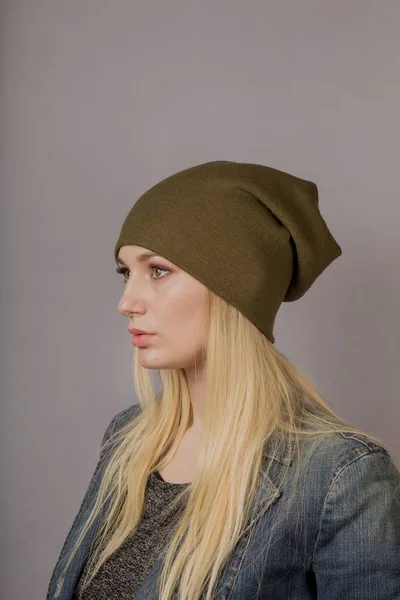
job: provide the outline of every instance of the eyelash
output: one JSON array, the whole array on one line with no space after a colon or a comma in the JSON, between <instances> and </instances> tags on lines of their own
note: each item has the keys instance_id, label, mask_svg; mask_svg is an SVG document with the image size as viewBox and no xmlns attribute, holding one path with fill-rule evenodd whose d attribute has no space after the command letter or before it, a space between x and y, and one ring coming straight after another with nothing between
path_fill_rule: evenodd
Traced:
<instances>
[{"instance_id":1,"label":"eyelash","mask_svg":"<svg viewBox=\"0 0 400 600\"><path fill-rule=\"evenodd\" d=\"M164 268L159 265L155 264L150 264L149 267L151 269L156 268L163 271L168 272L172 272L168 269ZM123 267L118 267L117 269L116 267L116 272L124 275L125 283L127 280L125 279L125 275L128 270L127 268ZM160 276L162 277L154 277L152 278L156 280L161 279L165 276Z\"/></svg>"}]
</instances>

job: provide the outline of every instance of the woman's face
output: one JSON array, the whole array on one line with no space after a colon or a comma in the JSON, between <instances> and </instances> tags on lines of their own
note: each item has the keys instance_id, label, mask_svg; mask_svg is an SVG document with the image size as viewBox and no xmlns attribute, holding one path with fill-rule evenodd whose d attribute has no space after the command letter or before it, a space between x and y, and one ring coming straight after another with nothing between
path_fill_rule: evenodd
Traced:
<instances>
[{"instance_id":1,"label":"woman's face","mask_svg":"<svg viewBox=\"0 0 400 600\"><path fill-rule=\"evenodd\" d=\"M121 248L118 255L119 267L123 270L124 290L118 305L119 312L129 318L128 327L140 329L153 334L146 341L145 345L138 347L138 354L141 365L146 368L160 369L165 368L178 368L191 369L195 361L202 361L202 347L205 343L208 323L206 312L207 287L168 260L154 253L147 257L141 255L152 252L144 247L128 245Z\"/></svg>"}]
</instances>

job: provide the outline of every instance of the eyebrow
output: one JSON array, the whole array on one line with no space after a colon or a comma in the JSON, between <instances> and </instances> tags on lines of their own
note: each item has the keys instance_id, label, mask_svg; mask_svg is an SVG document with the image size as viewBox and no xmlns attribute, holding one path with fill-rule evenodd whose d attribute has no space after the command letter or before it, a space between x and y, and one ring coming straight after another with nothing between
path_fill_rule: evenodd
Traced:
<instances>
[{"instance_id":1,"label":"eyebrow","mask_svg":"<svg viewBox=\"0 0 400 600\"><path fill-rule=\"evenodd\" d=\"M151 251L148 251L141 254L136 258L137 262L142 263L146 261L148 259L154 256L161 256L156 253ZM122 259L118 258L117 260L117 264L121 264L122 265L127 266L125 262Z\"/></svg>"}]
</instances>

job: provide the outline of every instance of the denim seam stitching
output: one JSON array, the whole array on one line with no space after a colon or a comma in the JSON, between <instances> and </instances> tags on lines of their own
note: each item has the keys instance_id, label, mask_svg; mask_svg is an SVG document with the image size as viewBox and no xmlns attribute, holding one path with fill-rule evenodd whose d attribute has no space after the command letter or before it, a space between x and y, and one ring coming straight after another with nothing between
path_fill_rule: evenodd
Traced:
<instances>
[{"instance_id":1,"label":"denim seam stitching","mask_svg":"<svg viewBox=\"0 0 400 600\"><path fill-rule=\"evenodd\" d=\"M382 446L375 443L376 442L368 441L364 440L358 437L349 435L345 435L343 432L339 432L341 436L345 439L350 439L362 444L367 448L372 451L382 450L384 453L389 454L388 450Z\"/></svg>"},{"instance_id":2,"label":"denim seam stitching","mask_svg":"<svg viewBox=\"0 0 400 600\"><path fill-rule=\"evenodd\" d=\"M229 600L231 597L235 587L237 579L248 549L255 528L255 524L253 524L252 528L249 532L248 539L247 539L245 547L243 551L242 556L237 569L235 575L234 579L229 591L228 596L224 596L224 600Z\"/></svg>"}]
</instances>

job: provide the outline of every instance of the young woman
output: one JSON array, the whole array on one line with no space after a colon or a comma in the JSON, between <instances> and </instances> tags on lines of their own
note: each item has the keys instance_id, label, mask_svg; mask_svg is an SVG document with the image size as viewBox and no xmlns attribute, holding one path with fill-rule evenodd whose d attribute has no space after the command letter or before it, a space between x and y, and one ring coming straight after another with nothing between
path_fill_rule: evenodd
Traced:
<instances>
[{"instance_id":1,"label":"young woman","mask_svg":"<svg viewBox=\"0 0 400 600\"><path fill-rule=\"evenodd\" d=\"M183 170L159 182L139 198L124 221L114 253L125 286L118 310L127 317L134 344L134 384L139 401L113 417L104 435L98 465L62 549L48 588L47 600L199 600L391 600L400 599L400 474L382 443L338 417L307 377L274 346L273 324L280 304L301 298L327 266L342 253L320 213L316 184L263 165L216 160ZM158 395L152 386L151 369L159 373L162 386Z\"/></svg>"}]
</instances>

